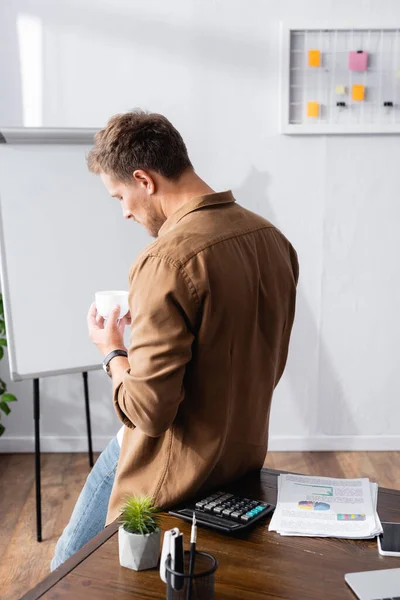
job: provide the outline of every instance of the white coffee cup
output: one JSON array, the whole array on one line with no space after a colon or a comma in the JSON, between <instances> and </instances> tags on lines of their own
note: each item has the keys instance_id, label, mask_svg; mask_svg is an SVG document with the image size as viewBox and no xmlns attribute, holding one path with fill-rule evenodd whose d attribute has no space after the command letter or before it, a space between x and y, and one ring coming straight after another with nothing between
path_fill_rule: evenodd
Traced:
<instances>
[{"instance_id":1,"label":"white coffee cup","mask_svg":"<svg viewBox=\"0 0 400 600\"><path fill-rule=\"evenodd\" d=\"M129 311L128 298L128 291L101 291L95 293L95 302L97 311L104 319L108 318L111 312L115 307L116 305L120 305L120 314L118 318L120 319L126 315Z\"/></svg>"}]
</instances>

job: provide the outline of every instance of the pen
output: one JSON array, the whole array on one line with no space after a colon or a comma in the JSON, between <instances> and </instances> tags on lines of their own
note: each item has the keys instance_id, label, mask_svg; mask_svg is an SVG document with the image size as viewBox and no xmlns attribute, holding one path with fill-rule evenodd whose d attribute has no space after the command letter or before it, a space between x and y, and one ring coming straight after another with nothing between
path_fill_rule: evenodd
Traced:
<instances>
[{"instance_id":1,"label":"pen","mask_svg":"<svg viewBox=\"0 0 400 600\"><path fill-rule=\"evenodd\" d=\"M191 531L190 549L189 566L189 574L187 592L186 596L186 600L190 600L191 596L192 588L192 576L194 572L195 558L196 551L197 529L196 522L195 513L193 510L193 515Z\"/></svg>"}]
</instances>

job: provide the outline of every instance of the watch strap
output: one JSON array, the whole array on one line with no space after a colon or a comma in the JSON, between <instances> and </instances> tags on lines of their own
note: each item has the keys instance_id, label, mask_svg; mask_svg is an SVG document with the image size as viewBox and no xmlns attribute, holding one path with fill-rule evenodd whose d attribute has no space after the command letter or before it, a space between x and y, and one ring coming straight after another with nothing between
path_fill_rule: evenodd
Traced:
<instances>
[{"instance_id":1,"label":"watch strap","mask_svg":"<svg viewBox=\"0 0 400 600\"><path fill-rule=\"evenodd\" d=\"M109 364L111 360L117 356L122 356L127 357L128 355L127 351L120 349L116 349L107 354L103 361L103 367L109 375Z\"/></svg>"}]
</instances>

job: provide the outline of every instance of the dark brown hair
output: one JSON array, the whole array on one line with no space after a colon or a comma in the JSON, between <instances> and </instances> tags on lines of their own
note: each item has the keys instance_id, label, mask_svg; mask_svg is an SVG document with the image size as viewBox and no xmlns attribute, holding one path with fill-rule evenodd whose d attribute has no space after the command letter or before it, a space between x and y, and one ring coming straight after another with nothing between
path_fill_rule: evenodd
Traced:
<instances>
[{"instance_id":1,"label":"dark brown hair","mask_svg":"<svg viewBox=\"0 0 400 600\"><path fill-rule=\"evenodd\" d=\"M127 113L114 115L108 122L105 128L96 133L93 147L89 152L87 158L88 167L90 171L97 174L103 172L122 181L130 181L135 169L153 170L170 179L177 179L188 167L193 168L184 142L180 134L173 126L167 118L160 114L145 112L139 108Z\"/></svg>"}]
</instances>

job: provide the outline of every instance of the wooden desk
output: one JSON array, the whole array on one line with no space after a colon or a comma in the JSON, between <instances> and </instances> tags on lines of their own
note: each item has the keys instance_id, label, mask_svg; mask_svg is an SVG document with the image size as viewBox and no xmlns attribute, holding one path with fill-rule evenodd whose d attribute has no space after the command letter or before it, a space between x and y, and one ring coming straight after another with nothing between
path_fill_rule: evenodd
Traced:
<instances>
[{"instance_id":1,"label":"wooden desk","mask_svg":"<svg viewBox=\"0 0 400 600\"><path fill-rule=\"evenodd\" d=\"M215 583L215 600L276 600L280 599L307 600L355 599L344 580L344 573L377 569L400 567L400 557L383 557L378 554L376 539L361 541L317 538L283 537L276 533L268 532L268 518L250 531L231 537L198 527L198 549L209 552L216 557L219 563ZM113 523L65 563L24 596L22 600L35 600L39 598L47 600L153 600L166 598L166 585L160 580L158 570L135 572L120 566L118 556L117 523ZM229 487L229 491L276 504L278 470L263 469L261 473L255 473ZM379 489L378 509L381 520L400 521L400 491ZM185 535L186 545L190 537L190 524L163 513L161 519L162 530L178 526Z\"/></svg>"}]
</instances>

